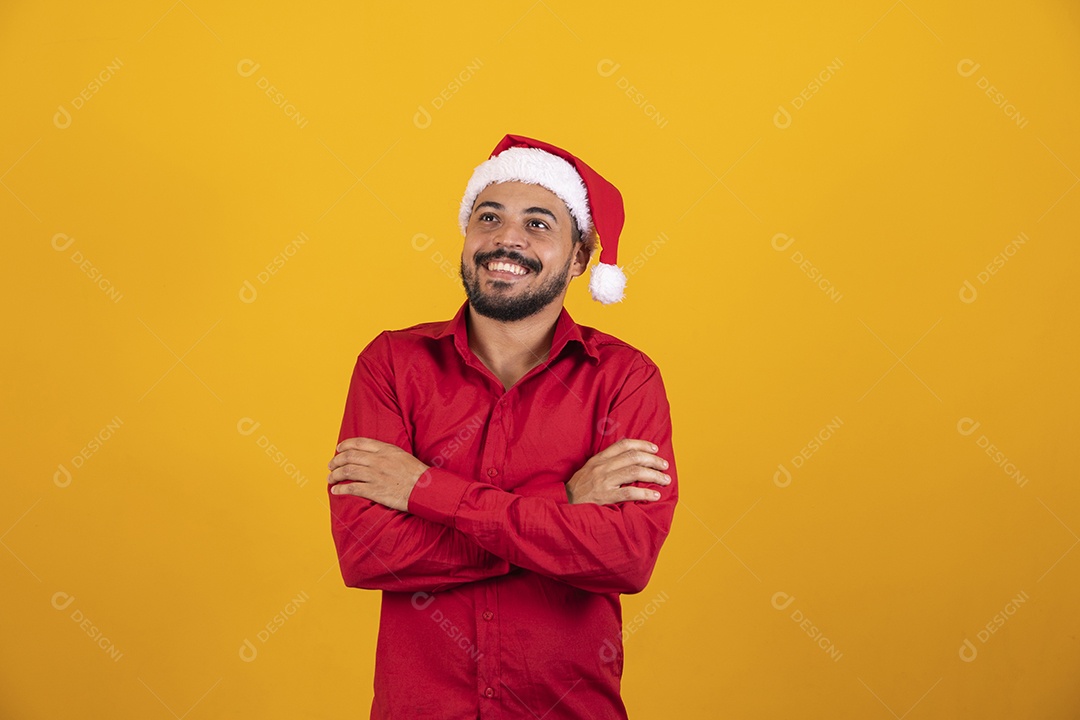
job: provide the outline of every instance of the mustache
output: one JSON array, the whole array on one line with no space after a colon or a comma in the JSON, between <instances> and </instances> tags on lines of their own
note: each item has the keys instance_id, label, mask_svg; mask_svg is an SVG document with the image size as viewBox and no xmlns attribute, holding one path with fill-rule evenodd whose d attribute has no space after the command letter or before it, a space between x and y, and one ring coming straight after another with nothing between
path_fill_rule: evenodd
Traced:
<instances>
[{"instance_id":1,"label":"mustache","mask_svg":"<svg viewBox=\"0 0 1080 720\"><path fill-rule=\"evenodd\" d=\"M478 267L494 260L508 260L527 268L535 273L539 273L542 267L538 261L527 258L515 251L510 251L503 249L500 249L485 253L478 253L474 255L474 261Z\"/></svg>"}]
</instances>

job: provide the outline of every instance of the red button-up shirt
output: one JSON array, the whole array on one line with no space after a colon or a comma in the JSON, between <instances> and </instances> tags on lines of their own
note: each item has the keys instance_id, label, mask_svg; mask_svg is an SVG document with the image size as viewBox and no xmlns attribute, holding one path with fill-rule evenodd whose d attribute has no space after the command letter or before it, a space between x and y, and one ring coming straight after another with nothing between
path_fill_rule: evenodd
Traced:
<instances>
[{"instance_id":1,"label":"red button-up shirt","mask_svg":"<svg viewBox=\"0 0 1080 720\"><path fill-rule=\"evenodd\" d=\"M360 436L395 444L431 467L408 497L408 512L400 512L355 496L330 494L331 524L343 578L347 586L383 590L371 718L626 718L620 691L622 649L620 593L637 593L646 586L671 523L678 495L669 408L659 370L644 353L609 335L575 323L564 308L558 318L549 357L507 390L468 348L466 302L453 319L380 334L359 354L352 377L339 439ZM590 458L624 436L652 441L669 464L670 485L638 484L661 492L660 500L601 505L568 503L565 484Z\"/></svg>"}]
</instances>

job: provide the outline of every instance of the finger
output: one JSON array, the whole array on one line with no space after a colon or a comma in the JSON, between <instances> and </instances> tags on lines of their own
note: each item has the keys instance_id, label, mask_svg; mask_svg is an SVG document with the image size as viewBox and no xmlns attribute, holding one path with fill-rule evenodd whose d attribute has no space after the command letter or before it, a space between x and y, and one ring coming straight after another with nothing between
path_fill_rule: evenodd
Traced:
<instances>
[{"instance_id":1,"label":"finger","mask_svg":"<svg viewBox=\"0 0 1080 720\"><path fill-rule=\"evenodd\" d=\"M365 497L364 492L365 488L363 483L355 482L345 482L333 485L330 489L330 493L337 495L351 495L359 497Z\"/></svg>"},{"instance_id":2,"label":"finger","mask_svg":"<svg viewBox=\"0 0 1080 720\"><path fill-rule=\"evenodd\" d=\"M367 465L370 458L371 453L358 450L345 450L336 454L328 464L330 470L350 464L357 465Z\"/></svg>"},{"instance_id":3,"label":"finger","mask_svg":"<svg viewBox=\"0 0 1080 720\"><path fill-rule=\"evenodd\" d=\"M368 452L376 452L385 443L371 438L361 437L353 437L342 441L337 445L336 450L339 453L346 450L356 450Z\"/></svg>"},{"instance_id":4,"label":"finger","mask_svg":"<svg viewBox=\"0 0 1080 720\"><path fill-rule=\"evenodd\" d=\"M657 455L646 451L636 450L630 452L624 453L615 459L625 464L631 464L663 471L667 469L669 465L667 460Z\"/></svg>"},{"instance_id":5,"label":"finger","mask_svg":"<svg viewBox=\"0 0 1080 720\"><path fill-rule=\"evenodd\" d=\"M609 446L593 457L606 459L613 458L626 452L635 451L640 451L654 453L658 451L658 447L654 443L644 440L638 439L624 438Z\"/></svg>"},{"instance_id":6,"label":"finger","mask_svg":"<svg viewBox=\"0 0 1080 720\"><path fill-rule=\"evenodd\" d=\"M609 493L605 493L603 497L597 504L605 505L637 501L654 502L661 497L659 492L652 490L630 486L625 486L614 490Z\"/></svg>"},{"instance_id":7,"label":"finger","mask_svg":"<svg viewBox=\"0 0 1080 720\"><path fill-rule=\"evenodd\" d=\"M622 496L622 501L641 501L654 502L660 499L661 495L658 491L630 486L625 486L619 491Z\"/></svg>"},{"instance_id":8,"label":"finger","mask_svg":"<svg viewBox=\"0 0 1080 720\"><path fill-rule=\"evenodd\" d=\"M602 461L601 465L597 469L607 473L619 471L638 466L662 471L668 469L668 462L659 456L645 450L629 450Z\"/></svg>"},{"instance_id":9,"label":"finger","mask_svg":"<svg viewBox=\"0 0 1080 720\"><path fill-rule=\"evenodd\" d=\"M361 481L365 480L364 472L365 468L358 465L350 464L333 469L328 476L328 483L332 484L347 481Z\"/></svg>"},{"instance_id":10,"label":"finger","mask_svg":"<svg viewBox=\"0 0 1080 720\"><path fill-rule=\"evenodd\" d=\"M632 466L610 476L618 486L625 486L635 482L645 482L663 486L669 485L671 481L670 476L666 474L656 470L639 466Z\"/></svg>"}]
</instances>

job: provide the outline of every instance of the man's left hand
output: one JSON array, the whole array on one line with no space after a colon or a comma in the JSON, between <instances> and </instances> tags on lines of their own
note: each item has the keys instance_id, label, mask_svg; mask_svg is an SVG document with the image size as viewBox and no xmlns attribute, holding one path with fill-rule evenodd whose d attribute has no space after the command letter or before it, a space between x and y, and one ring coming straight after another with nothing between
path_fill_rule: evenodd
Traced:
<instances>
[{"instance_id":1,"label":"man's left hand","mask_svg":"<svg viewBox=\"0 0 1080 720\"><path fill-rule=\"evenodd\" d=\"M396 510L407 511L408 497L419 478L430 468L397 446L369 438L357 437L344 440L337 447L337 453L328 465L331 471L328 477L328 483L333 484L332 493L340 495L350 494L365 498Z\"/></svg>"}]
</instances>

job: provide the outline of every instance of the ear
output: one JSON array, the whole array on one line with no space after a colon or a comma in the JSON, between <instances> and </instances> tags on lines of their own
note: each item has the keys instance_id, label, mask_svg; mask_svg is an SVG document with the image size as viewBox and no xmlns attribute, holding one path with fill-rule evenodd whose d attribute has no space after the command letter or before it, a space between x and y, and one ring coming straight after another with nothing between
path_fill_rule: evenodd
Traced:
<instances>
[{"instance_id":1,"label":"ear","mask_svg":"<svg viewBox=\"0 0 1080 720\"><path fill-rule=\"evenodd\" d=\"M575 241L573 252L573 259L571 264L570 273L571 277L576 277L582 275L585 271L589 264L592 253L589 247L589 243L582 240Z\"/></svg>"}]
</instances>

